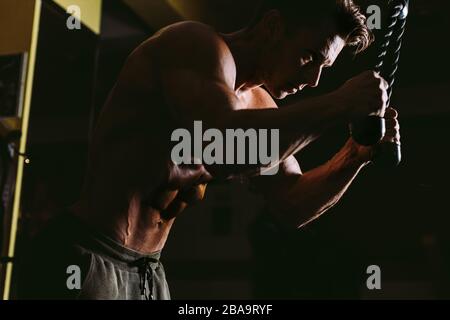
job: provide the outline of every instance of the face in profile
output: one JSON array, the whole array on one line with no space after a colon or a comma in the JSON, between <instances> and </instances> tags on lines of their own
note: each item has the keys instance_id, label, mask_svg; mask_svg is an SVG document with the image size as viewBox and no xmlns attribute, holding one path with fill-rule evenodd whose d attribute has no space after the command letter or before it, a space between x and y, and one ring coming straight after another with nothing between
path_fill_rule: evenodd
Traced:
<instances>
[{"instance_id":1,"label":"face in profile","mask_svg":"<svg viewBox=\"0 0 450 320\"><path fill-rule=\"evenodd\" d=\"M288 95L297 93L307 86L312 87L316 87L319 83L323 68L331 67L341 51L345 46L345 42L331 27L301 28L293 32L288 34L285 29L282 19L278 16L270 25L271 28L276 28L277 32L268 32L272 38L266 54L262 62L263 76L264 85L274 98L279 99L283 99Z\"/></svg>"}]
</instances>

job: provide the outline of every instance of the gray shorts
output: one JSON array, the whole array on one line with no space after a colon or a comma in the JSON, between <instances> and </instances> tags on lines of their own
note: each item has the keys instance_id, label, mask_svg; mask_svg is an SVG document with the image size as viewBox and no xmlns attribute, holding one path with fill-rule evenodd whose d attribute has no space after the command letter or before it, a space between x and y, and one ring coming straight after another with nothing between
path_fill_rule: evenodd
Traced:
<instances>
[{"instance_id":1,"label":"gray shorts","mask_svg":"<svg viewBox=\"0 0 450 320\"><path fill-rule=\"evenodd\" d=\"M46 229L30 244L25 252L18 252L20 258L17 279L18 284L17 299L98 299L109 300L113 299L128 300L170 300L170 295L163 266L160 261L160 252L145 255L125 247L110 238L90 229L69 213L65 212L52 221Z\"/></svg>"}]
</instances>

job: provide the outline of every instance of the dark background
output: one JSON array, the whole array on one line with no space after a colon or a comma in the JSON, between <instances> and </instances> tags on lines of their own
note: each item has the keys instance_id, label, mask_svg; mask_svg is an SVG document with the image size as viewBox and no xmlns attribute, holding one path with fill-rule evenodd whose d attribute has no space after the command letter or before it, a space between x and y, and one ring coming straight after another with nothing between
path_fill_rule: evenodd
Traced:
<instances>
[{"instance_id":1,"label":"dark background","mask_svg":"<svg viewBox=\"0 0 450 320\"><path fill-rule=\"evenodd\" d=\"M245 185L234 184L210 186L204 203L183 213L177 220L162 257L166 270L173 298L338 298L433 299L450 298L449 211L447 207L449 172L447 125L449 119L450 83L447 45L448 39L450 3L443 0L412 0L400 66L392 103L400 111L403 157L402 163L395 171L371 167L364 170L338 205L317 221L293 234L279 233L264 217L264 204L262 199L248 192ZM183 19L198 20L212 25L222 32L238 30L249 20L258 1L199 0L143 1L123 0L104 0L101 36L95 36L87 27L73 33L65 28L66 14L50 1L44 1L31 112L28 150L32 160L25 173L19 246L38 230L58 208L69 205L77 199L83 181L90 131L126 57L137 45L163 26ZM336 88L350 77L373 66L374 48L356 58L347 53L342 56L333 68L324 74L319 88L306 90L304 96L320 94ZM330 158L344 143L348 136L348 128L338 128L298 156L303 171L313 168ZM382 290L370 291L366 289L366 268L371 264L379 265L382 272ZM362 6L386 3L378 0L362 1Z\"/></svg>"}]
</instances>

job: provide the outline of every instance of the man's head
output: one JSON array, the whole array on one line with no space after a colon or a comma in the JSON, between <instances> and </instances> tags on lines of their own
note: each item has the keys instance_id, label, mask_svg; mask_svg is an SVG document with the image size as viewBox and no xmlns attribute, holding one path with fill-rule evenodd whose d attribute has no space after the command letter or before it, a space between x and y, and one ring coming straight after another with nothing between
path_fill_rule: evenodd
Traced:
<instances>
[{"instance_id":1,"label":"man's head","mask_svg":"<svg viewBox=\"0 0 450 320\"><path fill-rule=\"evenodd\" d=\"M252 23L247 28L257 33L263 41L262 57L259 65L260 75L265 86L275 98L281 99L302 89L306 86L314 87L318 85L321 74L323 68L331 66L339 54L345 46L353 46L356 53L366 49L372 41L372 35L366 24L366 18L352 0L262 0L262 5Z\"/></svg>"}]
</instances>

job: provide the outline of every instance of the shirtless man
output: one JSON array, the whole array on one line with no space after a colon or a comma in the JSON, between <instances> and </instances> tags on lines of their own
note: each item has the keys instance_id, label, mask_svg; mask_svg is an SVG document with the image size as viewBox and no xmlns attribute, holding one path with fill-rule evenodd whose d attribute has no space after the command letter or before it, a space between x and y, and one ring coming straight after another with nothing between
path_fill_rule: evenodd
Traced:
<instances>
[{"instance_id":1,"label":"shirtless man","mask_svg":"<svg viewBox=\"0 0 450 320\"><path fill-rule=\"evenodd\" d=\"M203 198L207 183L214 179L229 179L246 176L266 198L276 221L286 228L298 228L313 220L337 203L357 174L372 158L374 148L360 146L350 138L338 153L324 165L303 173L293 155L330 128L369 115L384 116L387 120L387 132L382 141L399 143L400 137L396 110L387 107L387 84L377 73L367 71L348 81L339 90L278 109L275 99L282 99L305 88L318 86L322 68L331 67L345 46L354 46L358 52L371 44L371 35L365 24L365 18L351 0L310 1L307 7L301 4L306 1L267 0L252 23L248 27L231 34L220 34L208 26L195 22L183 22L168 26L143 43L129 56L101 114L91 146L89 167L85 191L81 199L64 218L54 223L39 242L39 252L61 252L61 257L49 256L38 278L31 276L25 282L24 297L108 299L170 299L169 292L159 257L175 219L186 207ZM253 167L234 165L175 165L171 160L171 134L175 128L191 128L195 120L202 120L204 127L226 129L272 128L280 130L280 165L277 175L255 177ZM68 265L78 265L81 271L81 285L70 284Z\"/></svg>"}]
</instances>

